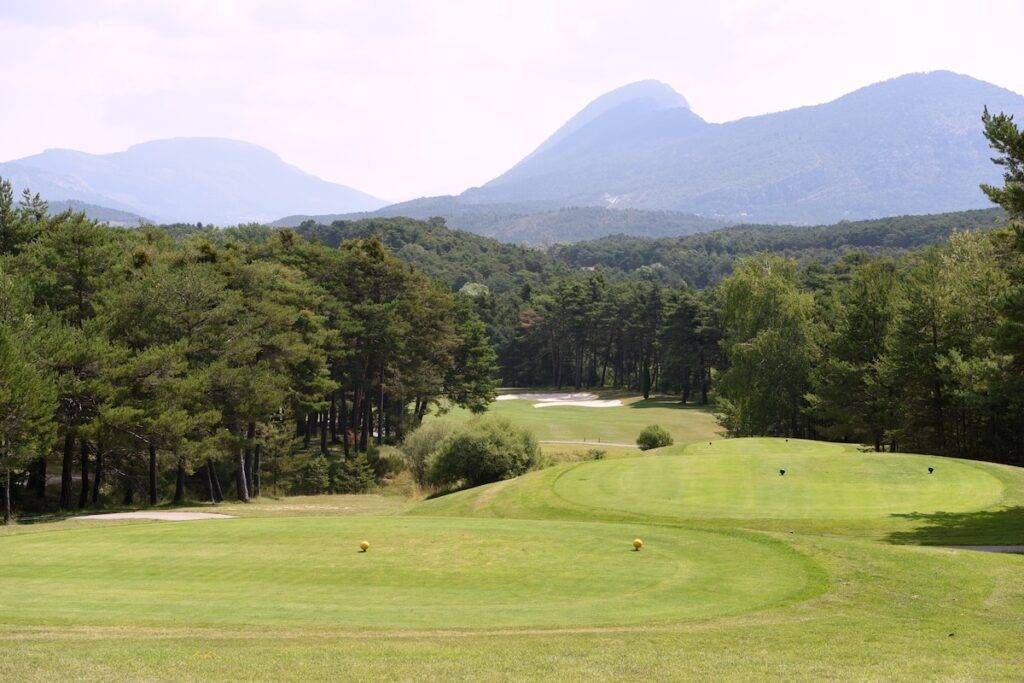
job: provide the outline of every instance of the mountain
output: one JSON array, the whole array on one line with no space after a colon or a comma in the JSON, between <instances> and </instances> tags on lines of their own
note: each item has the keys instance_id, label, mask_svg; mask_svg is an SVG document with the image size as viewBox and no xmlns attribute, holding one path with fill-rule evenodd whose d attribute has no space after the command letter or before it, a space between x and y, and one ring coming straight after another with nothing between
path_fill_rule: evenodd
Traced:
<instances>
[{"instance_id":1,"label":"mountain","mask_svg":"<svg viewBox=\"0 0 1024 683\"><path fill-rule=\"evenodd\" d=\"M87 203L77 200L61 200L48 203L48 214L54 215L69 211L85 214L87 218L116 227L136 227L151 222L146 219L133 213Z\"/></svg>"},{"instance_id":2,"label":"mountain","mask_svg":"<svg viewBox=\"0 0 1024 683\"><path fill-rule=\"evenodd\" d=\"M979 121L982 107L1024 116L1024 96L982 81L946 71L907 75L863 88L827 103L718 124L705 122L669 86L653 81L631 84L598 98L510 170L479 188L469 189L458 198L464 203L482 205L515 202L541 202L569 206L597 205L686 212L733 221L820 223L895 215L932 213L984 207L988 205L977 184L999 179Z\"/></svg>"},{"instance_id":3,"label":"mountain","mask_svg":"<svg viewBox=\"0 0 1024 683\"><path fill-rule=\"evenodd\" d=\"M491 204L468 204L453 196L423 198L388 206L373 212L324 215L291 215L270 224L279 227L295 227L306 221L327 225L339 220L347 221L378 217L443 218L449 227L515 244L546 245L593 239L620 233L653 237L686 235L726 227L729 222L682 212L608 208L591 206L577 207L560 207L554 202L530 202Z\"/></svg>"},{"instance_id":4,"label":"mountain","mask_svg":"<svg viewBox=\"0 0 1024 683\"><path fill-rule=\"evenodd\" d=\"M205 222L225 224L270 220L289 213L306 212L323 213L375 210L387 202L342 185L327 182L282 161L275 153L251 143L215 138L175 138L138 144L122 152L98 155L63 149L49 149L40 154L0 164L0 176L11 179L17 189L28 187L50 201L73 200L139 214L160 222Z\"/></svg>"}]
</instances>

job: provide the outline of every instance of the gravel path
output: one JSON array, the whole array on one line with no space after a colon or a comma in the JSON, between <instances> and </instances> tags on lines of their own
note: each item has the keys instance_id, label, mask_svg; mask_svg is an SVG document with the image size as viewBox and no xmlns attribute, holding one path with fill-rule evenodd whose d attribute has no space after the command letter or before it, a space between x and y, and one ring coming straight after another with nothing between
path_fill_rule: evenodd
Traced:
<instances>
[{"instance_id":1,"label":"gravel path","mask_svg":"<svg viewBox=\"0 0 1024 683\"><path fill-rule=\"evenodd\" d=\"M176 521L184 521L208 519L228 519L234 516L216 513L172 511L135 511L128 512L97 514L75 517L76 520L95 520L99 521L144 519L149 520Z\"/></svg>"}]
</instances>

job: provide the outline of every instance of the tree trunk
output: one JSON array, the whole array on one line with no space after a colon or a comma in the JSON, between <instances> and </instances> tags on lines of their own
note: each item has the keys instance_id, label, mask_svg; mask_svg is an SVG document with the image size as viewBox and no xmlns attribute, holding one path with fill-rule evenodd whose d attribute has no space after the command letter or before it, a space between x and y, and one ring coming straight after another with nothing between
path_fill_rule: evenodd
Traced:
<instances>
[{"instance_id":1,"label":"tree trunk","mask_svg":"<svg viewBox=\"0 0 1024 683\"><path fill-rule=\"evenodd\" d=\"M61 492L58 506L62 509L70 509L72 505L72 483L74 434L69 431L65 436L63 450L63 454L61 478Z\"/></svg>"},{"instance_id":2,"label":"tree trunk","mask_svg":"<svg viewBox=\"0 0 1024 683\"><path fill-rule=\"evenodd\" d=\"M130 477L126 477L123 499L123 506L132 506L134 501L134 485L132 480Z\"/></svg>"},{"instance_id":3,"label":"tree trunk","mask_svg":"<svg viewBox=\"0 0 1024 683\"><path fill-rule=\"evenodd\" d=\"M219 502L223 501L224 497L223 491L216 468L213 463L212 459L207 460L208 471L211 476L215 498L215 502Z\"/></svg>"},{"instance_id":4,"label":"tree trunk","mask_svg":"<svg viewBox=\"0 0 1024 683\"><path fill-rule=\"evenodd\" d=\"M322 411L319 415L319 447L322 455L327 456L328 454L328 447L329 425L328 421L329 413L326 411Z\"/></svg>"},{"instance_id":5,"label":"tree trunk","mask_svg":"<svg viewBox=\"0 0 1024 683\"><path fill-rule=\"evenodd\" d=\"M149 504L154 507L158 502L157 479L158 472L157 463L157 450L155 445L151 443L149 446L149 470L148 474L149 484Z\"/></svg>"},{"instance_id":6,"label":"tree trunk","mask_svg":"<svg viewBox=\"0 0 1024 683\"><path fill-rule=\"evenodd\" d=\"M369 428L371 408L370 401L364 397L362 401L362 409L359 451L364 453L367 449L369 438Z\"/></svg>"},{"instance_id":7,"label":"tree trunk","mask_svg":"<svg viewBox=\"0 0 1024 683\"><path fill-rule=\"evenodd\" d=\"M94 506L98 505L102 480L104 463L103 452L103 444L99 442L95 448L95 466L93 476L91 503Z\"/></svg>"},{"instance_id":8,"label":"tree trunk","mask_svg":"<svg viewBox=\"0 0 1024 683\"><path fill-rule=\"evenodd\" d=\"M383 445L384 429L384 409L385 389L384 385L385 369L385 364L382 360L379 370L379 388L377 406L378 420L377 437L376 442L378 446Z\"/></svg>"},{"instance_id":9,"label":"tree trunk","mask_svg":"<svg viewBox=\"0 0 1024 683\"><path fill-rule=\"evenodd\" d=\"M12 514L11 505L11 481L10 470L7 468L4 478L4 506L3 521L5 526L11 523Z\"/></svg>"},{"instance_id":10,"label":"tree trunk","mask_svg":"<svg viewBox=\"0 0 1024 683\"><path fill-rule=\"evenodd\" d=\"M236 463L236 486L238 499L243 502L249 502L250 500L245 474L245 460L243 448L237 448Z\"/></svg>"},{"instance_id":11,"label":"tree trunk","mask_svg":"<svg viewBox=\"0 0 1024 683\"><path fill-rule=\"evenodd\" d=\"M80 444L80 461L81 473L80 492L78 504L79 509L83 509L87 506L89 497L89 453L88 442L83 438Z\"/></svg>"},{"instance_id":12,"label":"tree trunk","mask_svg":"<svg viewBox=\"0 0 1024 683\"><path fill-rule=\"evenodd\" d=\"M329 421L330 439L332 444L336 444L339 442L337 425L338 417L336 394L332 392L329 411Z\"/></svg>"},{"instance_id":13,"label":"tree trunk","mask_svg":"<svg viewBox=\"0 0 1024 683\"><path fill-rule=\"evenodd\" d=\"M341 435L344 455L347 460L349 453L349 427L346 397L344 390L340 391L340 402L339 415Z\"/></svg>"},{"instance_id":14,"label":"tree trunk","mask_svg":"<svg viewBox=\"0 0 1024 683\"><path fill-rule=\"evenodd\" d=\"M308 449L310 446L312 437L315 427L316 414L311 412L306 417L306 423L303 443L304 449Z\"/></svg>"},{"instance_id":15,"label":"tree trunk","mask_svg":"<svg viewBox=\"0 0 1024 683\"><path fill-rule=\"evenodd\" d=\"M218 502L216 496L213 484L213 479L211 473L210 461L208 459L204 467L205 473L205 477L207 488L208 496L211 502L215 504Z\"/></svg>"},{"instance_id":16,"label":"tree trunk","mask_svg":"<svg viewBox=\"0 0 1024 683\"><path fill-rule=\"evenodd\" d=\"M701 394L701 405L708 405L708 370L705 364L704 353L702 349L700 356L699 366Z\"/></svg>"},{"instance_id":17,"label":"tree trunk","mask_svg":"<svg viewBox=\"0 0 1024 683\"><path fill-rule=\"evenodd\" d=\"M184 501L185 483L186 474L184 460L180 457L177 464L175 490L173 500L173 504L180 504Z\"/></svg>"},{"instance_id":18,"label":"tree trunk","mask_svg":"<svg viewBox=\"0 0 1024 683\"><path fill-rule=\"evenodd\" d=\"M260 497L261 493L261 444L256 444L254 448L254 454L252 478L253 486L252 497Z\"/></svg>"},{"instance_id":19,"label":"tree trunk","mask_svg":"<svg viewBox=\"0 0 1024 683\"><path fill-rule=\"evenodd\" d=\"M37 497L41 500L45 498L47 471L47 460L45 455L39 458L37 466L37 478L35 482L35 492Z\"/></svg>"},{"instance_id":20,"label":"tree trunk","mask_svg":"<svg viewBox=\"0 0 1024 683\"><path fill-rule=\"evenodd\" d=\"M247 442L245 450L245 473L247 486L247 490L251 492L253 489L253 443L256 433L256 426L254 422L249 422L247 429Z\"/></svg>"}]
</instances>

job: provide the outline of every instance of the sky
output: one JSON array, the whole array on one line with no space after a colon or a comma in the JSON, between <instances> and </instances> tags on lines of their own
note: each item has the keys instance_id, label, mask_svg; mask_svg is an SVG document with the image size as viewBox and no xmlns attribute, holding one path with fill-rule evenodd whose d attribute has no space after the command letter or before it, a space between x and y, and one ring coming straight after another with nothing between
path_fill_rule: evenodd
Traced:
<instances>
[{"instance_id":1,"label":"sky","mask_svg":"<svg viewBox=\"0 0 1024 683\"><path fill-rule=\"evenodd\" d=\"M714 123L828 101L861 86L910 72L950 69L1024 93L1024 79L1015 32L1024 20L1024 3L1019 0L838 2L770 0L727 1L485 0L282 0L172 0L0 0L0 161L14 160L55 146L105 154L151 139L185 136L229 137L263 145L306 171L392 201L457 192L481 184L512 166L592 99L623 84L649 78L660 79L684 95L695 112Z\"/></svg>"}]
</instances>

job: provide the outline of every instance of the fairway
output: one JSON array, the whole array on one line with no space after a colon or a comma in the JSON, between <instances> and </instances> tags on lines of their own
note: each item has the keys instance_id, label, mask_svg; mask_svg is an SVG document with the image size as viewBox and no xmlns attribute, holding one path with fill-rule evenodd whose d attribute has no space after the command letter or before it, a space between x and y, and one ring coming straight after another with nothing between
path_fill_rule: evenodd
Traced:
<instances>
[{"instance_id":1,"label":"fairway","mask_svg":"<svg viewBox=\"0 0 1024 683\"><path fill-rule=\"evenodd\" d=\"M636 395L628 396L612 392L602 392L599 396L621 398L623 406L601 408L567 405L547 405L537 408L538 401L517 399L496 401L490 405L487 413L510 419L514 424L530 429L540 441L567 441L592 443L600 447L600 442L633 445L642 428L656 423L667 429L677 444L720 438L720 430L711 411L694 405L682 405L677 398L655 397L645 400ZM455 408L441 417L431 418L463 422L472 416L467 410Z\"/></svg>"},{"instance_id":2,"label":"fairway","mask_svg":"<svg viewBox=\"0 0 1024 683\"><path fill-rule=\"evenodd\" d=\"M219 507L235 519L176 522L58 522L20 527L0 537L0 663L11 680L52 680L90 671L96 680L149 679L275 679L592 679L711 678L725 680L920 679L1016 679L1024 652L1023 557L913 545L964 543L1004 544L1024 541L1024 470L940 457L866 453L841 444L778 439L699 441L600 461L569 462L511 479L419 502L380 496L315 496ZM634 538L644 539L642 551L632 551Z\"/></svg>"},{"instance_id":3,"label":"fairway","mask_svg":"<svg viewBox=\"0 0 1024 683\"><path fill-rule=\"evenodd\" d=\"M814 595L824 588L824 573L814 562L780 542L748 535L636 526L492 520L367 517L357 518L300 517L239 519L210 522L132 524L106 528L87 528L0 538L0 580L7 596L18 595L18 601L0 601L0 622L7 624L125 627L244 628L258 622L265 628L347 630L546 628L665 623L739 614ZM638 535L647 541L643 552L633 552L631 542ZM370 540L370 552L357 552L361 539Z\"/></svg>"}]
</instances>

